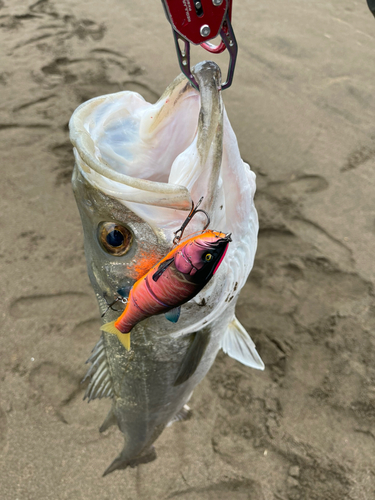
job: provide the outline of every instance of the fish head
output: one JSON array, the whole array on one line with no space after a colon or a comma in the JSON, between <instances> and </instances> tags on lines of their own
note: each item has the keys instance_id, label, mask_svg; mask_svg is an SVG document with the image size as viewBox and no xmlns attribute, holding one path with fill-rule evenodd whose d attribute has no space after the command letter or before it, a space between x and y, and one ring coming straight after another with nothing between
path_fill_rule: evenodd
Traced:
<instances>
[{"instance_id":1,"label":"fish head","mask_svg":"<svg viewBox=\"0 0 375 500\"><path fill-rule=\"evenodd\" d=\"M96 293L102 314L107 308L105 297L111 299L119 294L126 297L131 286L172 250L175 232L182 227L194 204L203 197L200 208L185 228L184 236L191 237L202 231L207 221L203 211L210 216L210 228L219 229L222 233L204 232L191 256L197 271L194 279L210 280L199 294L183 306L178 333L195 331L229 307L234 308L235 301L225 302L229 295L236 297L244 284L253 264L257 241L258 221L253 201L255 190L255 175L241 158L236 138L225 111L220 90L220 70L212 61L198 64L194 71L199 84L199 92L191 86L184 76L177 77L155 104L148 103L137 93L126 91L94 98L78 107L70 121L70 137L74 146L75 162L73 186L83 225L86 260L91 281ZM144 322L167 335L176 326L154 315ZM114 312L108 311L105 321L117 318ZM204 251L212 255L211 261L204 261ZM227 236L230 232L234 244L228 246ZM207 249L203 245L214 245Z\"/></svg>"},{"instance_id":2,"label":"fish head","mask_svg":"<svg viewBox=\"0 0 375 500\"><path fill-rule=\"evenodd\" d=\"M98 299L101 311L104 312L107 307L107 303L119 295L126 298L135 282L145 274L169 251L170 245L162 232L154 229L130 209L117 200L98 189L86 180L83 175L84 171L78 167L76 163L72 179L73 189L80 214L83 228L85 253L89 277Z\"/></svg>"},{"instance_id":3,"label":"fish head","mask_svg":"<svg viewBox=\"0 0 375 500\"><path fill-rule=\"evenodd\" d=\"M213 276L222 262L228 248L229 243L231 240L231 235L209 230L198 236L191 238L184 244L179 245L181 247L176 253L174 259L177 270L185 274L190 281L198 285L204 286Z\"/></svg>"}]
</instances>

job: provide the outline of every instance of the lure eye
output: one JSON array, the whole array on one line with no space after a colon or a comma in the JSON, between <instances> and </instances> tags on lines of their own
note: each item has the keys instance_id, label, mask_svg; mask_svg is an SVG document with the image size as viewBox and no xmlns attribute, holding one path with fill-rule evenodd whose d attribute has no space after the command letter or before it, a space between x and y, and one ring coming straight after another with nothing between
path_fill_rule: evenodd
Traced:
<instances>
[{"instance_id":1,"label":"lure eye","mask_svg":"<svg viewBox=\"0 0 375 500\"><path fill-rule=\"evenodd\" d=\"M204 260L207 262L211 261L213 257L212 254L208 253L204 256Z\"/></svg>"},{"instance_id":2,"label":"lure eye","mask_svg":"<svg viewBox=\"0 0 375 500\"><path fill-rule=\"evenodd\" d=\"M132 234L129 229L119 224L111 222L104 222L99 225L98 230L98 238L101 245L104 250L108 253L112 255L118 256L122 256L126 254L129 250L131 246L132 242Z\"/></svg>"}]
</instances>

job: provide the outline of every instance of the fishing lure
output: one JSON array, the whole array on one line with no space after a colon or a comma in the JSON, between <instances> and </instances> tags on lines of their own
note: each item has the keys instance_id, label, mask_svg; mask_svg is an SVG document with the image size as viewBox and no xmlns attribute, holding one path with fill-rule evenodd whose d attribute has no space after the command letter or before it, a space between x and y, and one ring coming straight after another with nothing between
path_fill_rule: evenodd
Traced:
<instances>
[{"instance_id":1,"label":"fishing lure","mask_svg":"<svg viewBox=\"0 0 375 500\"><path fill-rule=\"evenodd\" d=\"M181 305L190 300L202 290L216 272L224 257L232 235L206 229L210 221L206 212L198 208L202 200L201 198L196 207L192 207L191 211L179 230L175 232L174 245L179 242L187 225L196 213L203 212L207 217L208 221L201 234L194 236L179 244L135 283L130 292L127 300L125 309L117 320L104 324L100 329L106 332L116 334L126 349L130 350L130 333L133 327L142 320L154 315L165 313L167 318L173 322L177 322L179 318Z\"/></svg>"},{"instance_id":2,"label":"fishing lure","mask_svg":"<svg viewBox=\"0 0 375 500\"><path fill-rule=\"evenodd\" d=\"M190 300L202 290L216 272L224 257L232 235L209 230L203 233L193 237L180 244L170 252L135 283L130 292L125 309L118 319L102 326L101 330L110 333L116 334L126 349L130 350L130 332L135 325L144 319L157 314L166 313L166 318L173 322L177 322L180 315L180 306Z\"/></svg>"}]
</instances>

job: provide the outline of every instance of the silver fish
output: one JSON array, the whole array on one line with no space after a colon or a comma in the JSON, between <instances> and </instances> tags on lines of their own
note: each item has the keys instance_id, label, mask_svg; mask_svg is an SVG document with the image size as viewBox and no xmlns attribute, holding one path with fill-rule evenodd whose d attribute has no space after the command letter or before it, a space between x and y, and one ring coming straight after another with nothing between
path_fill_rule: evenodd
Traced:
<instances>
[{"instance_id":1,"label":"silver fish","mask_svg":"<svg viewBox=\"0 0 375 500\"><path fill-rule=\"evenodd\" d=\"M105 397L112 398L112 406L100 432L116 422L125 437L125 447L103 474L150 461L156 457L153 443L169 423L187 417L187 403L194 389L207 373L220 349L247 366L264 370L263 364L250 337L235 316L236 301L252 267L257 243L258 221L253 199L255 188L255 175L241 159L236 138L225 111L220 92L220 70L213 62L205 62L196 66L194 72L199 84L200 92L194 89L182 75L176 78L155 105L148 103L138 94L127 91L95 98L78 107L70 121L70 137L74 146L75 162L72 183L84 230L84 240L88 271L102 314L108 309L107 304L118 295L126 299L133 283L171 250L175 231L180 227L192 205L203 196L202 208L210 215L212 229L232 234L232 242L218 271L206 287L193 299L183 306L178 323L173 324L163 316L154 316L139 323L132 331L132 349L128 353L115 335L104 332L89 358L91 365L86 377L90 379L85 396L90 400ZM201 230L206 218L196 215L186 228L185 237ZM109 309L103 322L116 320L120 313Z\"/></svg>"}]
</instances>

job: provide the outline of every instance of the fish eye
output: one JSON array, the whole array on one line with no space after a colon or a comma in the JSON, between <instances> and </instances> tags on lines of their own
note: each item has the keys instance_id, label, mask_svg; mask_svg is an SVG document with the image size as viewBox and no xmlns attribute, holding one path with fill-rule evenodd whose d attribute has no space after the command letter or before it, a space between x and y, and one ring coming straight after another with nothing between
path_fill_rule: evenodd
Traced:
<instances>
[{"instance_id":1,"label":"fish eye","mask_svg":"<svg viewBox=\"0 0 375 500\"><path fill-rule=\"evenodd\" d=\"M132 234L129 229L122 225L111 222L102 222L98 228L98 238L101 245L104 250L108 253L112 255L118 256L122 256L126 254L129 250L131 246L132 242Z\"/></svg>"},{"instance_id":2,"label":"fish eye","mask_svg":"<svg viewBox=\"0 0 375 500\"><path fill-rule=\"evenodd\" d=\"M209 253L205 254L204 259L206 262L212 261L210 260L213 258L212 254Z\"/></svg>"}]
</instances>

